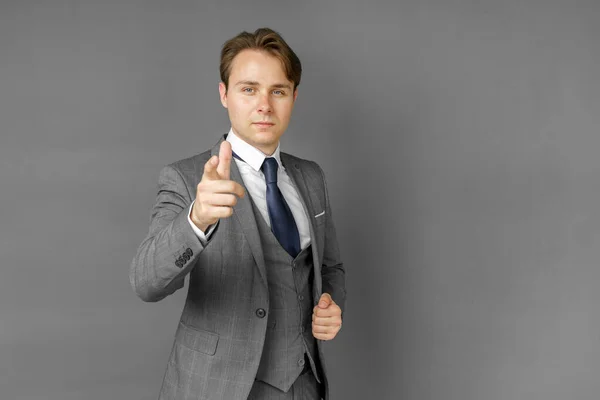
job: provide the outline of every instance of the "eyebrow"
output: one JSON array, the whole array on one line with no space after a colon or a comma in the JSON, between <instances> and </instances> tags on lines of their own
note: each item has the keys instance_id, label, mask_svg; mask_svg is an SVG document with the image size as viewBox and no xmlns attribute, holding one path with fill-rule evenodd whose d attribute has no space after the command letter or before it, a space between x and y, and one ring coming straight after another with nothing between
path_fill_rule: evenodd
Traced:
<instances>
[{"instance_id":1,"label":"eyebrow","mask_svg":"<svg viewBox=\"0 0 600 400\"><path fill-rule=\"evenodd\" d=\"M235 84L235 86L245 85L254 86L260 86L260 82L255 81L243 80L245 81L240 81ZM289 84L283 83L279 83L271 86L271 87L276 88L285 88L291 90L291 86Z\"/></svg>"}]
</instances>

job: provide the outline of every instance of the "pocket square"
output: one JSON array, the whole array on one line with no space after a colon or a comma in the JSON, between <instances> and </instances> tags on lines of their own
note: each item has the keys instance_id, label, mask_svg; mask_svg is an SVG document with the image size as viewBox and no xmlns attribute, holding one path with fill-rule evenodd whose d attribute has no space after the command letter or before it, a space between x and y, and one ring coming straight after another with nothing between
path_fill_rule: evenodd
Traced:
<instances>
[{"instance_id":1,"label":"pocket square","mask_svg":"<svg viewBox=\"0 0 600 400\"><path fill-rule=\"evenodd\" d=\"M325 213L325 211L324 211L320 213L316 215L315 214L315 218L317 218L323 216Z\"/></svg>"}]
</instances>

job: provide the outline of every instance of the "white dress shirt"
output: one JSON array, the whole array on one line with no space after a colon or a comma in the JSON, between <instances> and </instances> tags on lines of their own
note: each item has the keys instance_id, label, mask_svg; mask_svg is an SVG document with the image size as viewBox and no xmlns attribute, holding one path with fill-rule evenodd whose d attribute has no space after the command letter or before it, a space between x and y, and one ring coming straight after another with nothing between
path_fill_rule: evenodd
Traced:
<instances>
[{"instance_id":1,"label":"white dress shirt","mask_svg":"<svg viewBox=\"0 0 600 400\"><path fill-rule=\"evenodd\" d=\"M233 158L239 170L246 188L255 204L269 227L271 223L269 218L266 199L266 184L264 175L260 168L265 158L269 156L242 140L230 129L226 140L231 143L232 150L243 160ZM278 186L293 215L298 229L301 249L307 248L311 241L307 216L297 191L281 162L280 155L280 143L271 157L275 158L278 164L277 176ZM201 243L205 245L217 225L218 221L207 230L206 234L192 222L190 216L194 201L188 210L188 221Z\"/></svg>"}]
</instances>

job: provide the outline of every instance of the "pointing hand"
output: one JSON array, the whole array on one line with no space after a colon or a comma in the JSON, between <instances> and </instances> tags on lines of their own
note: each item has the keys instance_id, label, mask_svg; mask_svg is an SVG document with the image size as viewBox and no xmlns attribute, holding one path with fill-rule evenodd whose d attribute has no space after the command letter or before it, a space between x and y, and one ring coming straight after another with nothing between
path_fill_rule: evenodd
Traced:
<instances>
[{"instance_id":1,"label":"pointing hand","mask_svg":"<svg viewBox=\"0 0 600 400\"><path fill-rule=\"evenodd\" d=\"M221 218L229 218L233 213L233 206L237 203L237 199L243 197L245 194L243 187L237 182L230 180L230 170L232 155L231 144L226 141L222 141L220 148L219 155L211 157L204 166L204 172L200 182L197 186L196 199L190 217L191 219L198 228L205 232L209 226L215 223Z\"/></svg>"}]
</instances>

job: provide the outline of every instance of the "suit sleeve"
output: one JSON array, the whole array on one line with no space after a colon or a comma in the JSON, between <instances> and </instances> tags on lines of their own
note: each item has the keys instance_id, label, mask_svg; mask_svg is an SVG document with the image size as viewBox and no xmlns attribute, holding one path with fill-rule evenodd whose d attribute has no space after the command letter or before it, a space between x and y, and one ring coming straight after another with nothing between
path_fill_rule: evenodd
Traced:
<instances>
[{"instance_id":1,"label":"suit sleeve","mask_svg":"<svg viewBox=\"0 0 600 400\"><path fill-rule=\"evenodd\" d=\"M321 270L323 290L324 293L329 293L338 306L344 311L345 307L346 294L345 281L345 270L341 260L337 238L331 210L326 181L323 170L317 165L322 176L325 196L325 240L323 252L323 261Z\"/></svg>"},{"instance_id":2,"label":"suit sleeve","mask_svg":"<svg viewBox=\"0 0 600 400\"><path fill-rule=\"evenodd\" d=\"M135 293L143 300L149 302L159 301L184 286L185 277L193 267L198 256L204 248L190 226L187 213L192 200L190 194L180 173L172 166L166 166L161 170L158 185L158 192L156 201L152 209L149 233L139 247L130 267L130 282Z\"/></svg>"}]
</instances>

